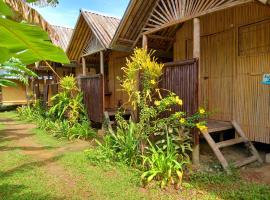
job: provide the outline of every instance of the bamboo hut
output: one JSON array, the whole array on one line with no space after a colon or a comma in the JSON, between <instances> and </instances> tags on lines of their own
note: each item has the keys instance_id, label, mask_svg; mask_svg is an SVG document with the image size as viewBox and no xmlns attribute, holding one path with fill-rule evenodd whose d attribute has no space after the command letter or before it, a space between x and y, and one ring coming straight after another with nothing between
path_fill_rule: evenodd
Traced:
<instances>
[{"instance_id":1,"label":"bamboo hut","mask_svg":"<svg viewBox=\"0 0 270 200\"><path fill-rule=\"evenodd\" d=\"M252 152L252 157L236 163L238 167L257 160L261 161L253 146L249 141L270 144L270 100L270 86L263 84L263 77L269 77L270 69L270 8L267 0L200 0L196 1L188 0L151 0L147 1L131 0L112 42L111 49L129 51L137 46L156 50L167 55L170 62L165 64L166 68L161 82L163 86L174 91L183 99L185 104L184 108L190 112L195 112L201 106L205 107L211 114L209 118L208 131L203 135L225 168L229 165L221 152L221 148L245 142ZM211 138L210 133L223 131L234 128L239 136L230 140L217 143ZM195 133L193 160L198 164L199 146L199 136Z\"/></svg>"},{"instance_id":2,"label":"bamboo hut","mask_svg":"<svg viewBox=\"0 0 270 200\"><path fill-rule=\"evenodd\" d=\"M72 38L67 49L67 54L72 63L77 63L76 74L77 75L80 87L84 94L84 101L88 111L89 119L94 122L102 123L104 118L104 112L108 111L109 115L113 115L115 110L127 100L127 96L120 89L120 81L116 78L123 75L121 69L124 65L126 61L126 57L130 54L117 51L113 51L110 47L111 41L119 24L120 20L114 17L108 16L102 14L81 10Z\"/></svg>"}]
</instances>

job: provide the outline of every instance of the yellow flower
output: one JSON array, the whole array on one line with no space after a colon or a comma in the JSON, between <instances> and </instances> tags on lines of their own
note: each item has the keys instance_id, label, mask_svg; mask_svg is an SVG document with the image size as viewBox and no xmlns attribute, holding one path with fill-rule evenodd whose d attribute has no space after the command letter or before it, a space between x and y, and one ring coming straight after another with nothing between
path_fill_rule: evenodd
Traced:
<instances>
[{"instance_id":1,"label":"yellow flower","mask_svg":"<svg viewBox=\"0 0 270 200\"><path fill-rule=\"evenodd\" d=\"M200 114L205 114L206 111L202 108L200 108L199 111Z\"/></svg>"},{"instance_id":2,"label":"yellow flower","mask_svg":"<svg viewBox=\"0 0 270 200\"><path fill-rule=\"evenodd\" d=\"M182 106L183 105L183 101L177 96L175 99L175 101L178 105Z\"/></svg>"},{"instance_id":3,"label":"yellow flower","mask_svg":"<svg viewBox=\"0 0 270 200\"><path fill-rule=\"evenodd\" d=\"M207 126L204 125L200 123L197 123L196 126L200 131L206 131L208 129Z\"/></svg>"},{"instance_id":4,"label":"yellow flower","mask_svg":"<svg viewBox=\"0 0 270 200\"><path fill-rule=\"evenodd\" d=\"M153 86L154 84L155 86L156 82L155 80L151 80L150 82Z\"/></svg>"},{"instance_id":5,"label":"yellow flower","mask_svg":"<svg viewBox=\"0 0 270 200\"><path fill-rule=\"evenodd\" d=\"M160 101L156 101L153 103L157 106L160 106Z\"/></svg>"},{"instance_id":6,"label":"yellow flower","mask_svg":"<svg viewBox=\"0 0 270 200\"><path fill-rule=\"evenodd\" d=\"M181 118L180 121L181 124L183 124L187 121L183 118Z\"/></svg>"}]
</instances>

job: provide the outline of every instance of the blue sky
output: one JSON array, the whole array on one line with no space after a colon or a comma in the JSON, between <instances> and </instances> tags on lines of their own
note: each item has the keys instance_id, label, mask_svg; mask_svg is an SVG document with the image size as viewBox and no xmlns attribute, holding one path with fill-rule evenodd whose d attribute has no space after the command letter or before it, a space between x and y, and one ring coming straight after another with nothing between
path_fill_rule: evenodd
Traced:
<instances>
[{"instance_id":1,"label":"blue sky","mask_svg":"<svg viewBox=\"0 0 270 200\"><path fill-rule=\"evenodd\" d=\"M48 7L42 8L38 7L36 8L48 22L54 25L57 25L69 27L73 28L75 26L79 13L80 8L92 11L96 11L102 14L102 13L108 15L114 16L120 18L122 17L129 2L129 0L59 0L60 4L56 7Z\"/></svg>"}]
</instances>

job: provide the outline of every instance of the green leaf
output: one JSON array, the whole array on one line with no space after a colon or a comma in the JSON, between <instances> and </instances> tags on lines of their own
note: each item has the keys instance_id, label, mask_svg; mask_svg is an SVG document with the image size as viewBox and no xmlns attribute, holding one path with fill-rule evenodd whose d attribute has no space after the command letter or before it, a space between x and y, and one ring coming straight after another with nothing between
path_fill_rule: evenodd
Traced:
<instances>
[{"instance_id":1,"label":"green leaf","mask_svg":"<svg viewBox=\"0 0 270 200\"><path fill-rule=\"evenodd\" d=\"M0 86L5 87L11 86L14 87L16 86L16 82L15 84L13 81L5 79L0 79Z\"/></svg>"},{"instance_id":2,"label":"green leaf","mask_svg":"<svg viewBox=\"0 0 270 200\"><path fill-rule=\"evenodd\" d=\"M9 58L10 53L8 49L6 48L0 47L0 53L1 51L0 59L0 63L2 63L8 60L10 57Z\"/></svg>"},{"instance_id":3,"label":"green leaf","mask_svg":"<svg viewBox=\"0 0 270 200\"><path fill-rule=\"evenodd\" d=\"M11 10L6 4L3 0L0 0L0 16L3 15L4 16L8 16L9 17L13 15L12 11Z\"/></svg>"},{"instance_id":4,"label":"green leaf","mask_svg":"<svg viewBox=\"0 0 270 200\"><path fill-rule=\"evenodd\" d=\"M40 28L40 27L24 23L18 23L14 21L4 18L0 18L0 48L4 48L9 49L8 56L18 58L25 64L31 64L35 62L44 60L45 61L50 61L60 63L69 63L69 60L66 55L62 49L53 45L49 39L48 34Z\"/></svg>"}]
</instances>

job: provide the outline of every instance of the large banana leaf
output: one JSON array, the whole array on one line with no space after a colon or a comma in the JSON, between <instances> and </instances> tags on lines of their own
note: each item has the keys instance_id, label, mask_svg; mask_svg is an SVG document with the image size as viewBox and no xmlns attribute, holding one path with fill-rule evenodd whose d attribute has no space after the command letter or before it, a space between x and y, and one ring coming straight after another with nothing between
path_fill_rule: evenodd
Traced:
<instances>
[{"instance_id":1,"label":"large banana leaf","mask_svg":"<svg viewBox=\"0 0 270 200\"><path fill-rule=\"evenodd\" d=\"M12 11L10 9L2 0L0 0L0 48L1 52L0 57L0 62L6 61L13 57L18 58L26 65L31 64L38 61L49 61L61 63L69 63L69 60L66 55L62 49L52 44L48 36L48 33L44 31L39 27L35 25L31 25L26 23L19 23L17 22L2 16L11 16Z\"/></svg>"},{"instance_id":2,"label":"large banana leaf","mask_svg":"<svg viewBox=\"0 0 270 200\"><path fill-rule=\"evenodd\" d=\"M36 62L36 61L47 60L60 63L70 63L66 55L62 49L53 45L49 39L48 34L40 28L40 27L24 23L20 23L10 20L6 18L0 18L0 48L6 48L7 50L8 56L13 57L19 58L24 64L30 64Z\"/></svg>"}]
</instances>

